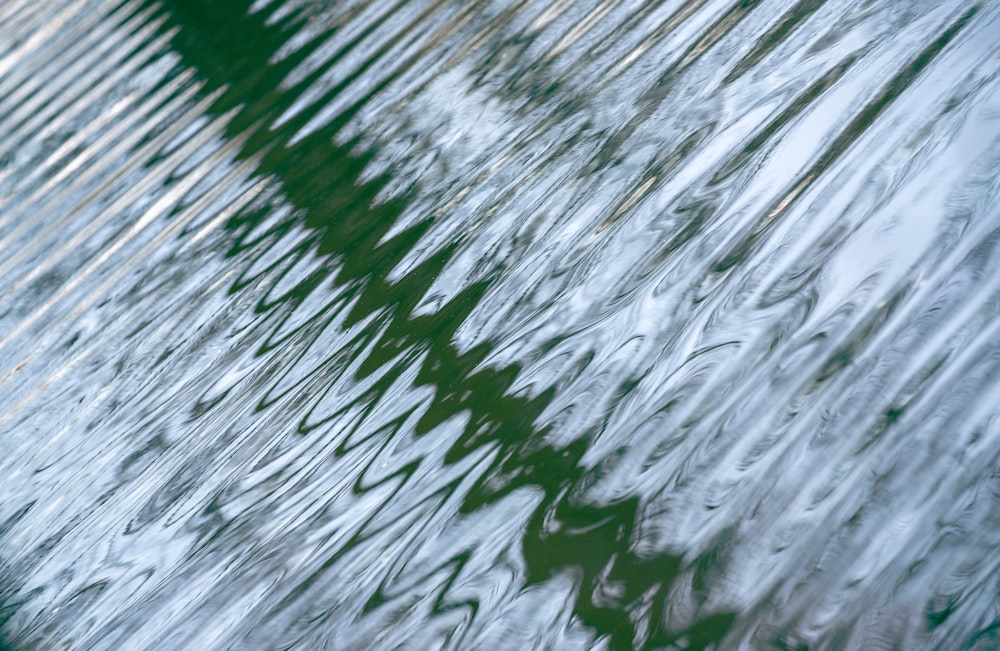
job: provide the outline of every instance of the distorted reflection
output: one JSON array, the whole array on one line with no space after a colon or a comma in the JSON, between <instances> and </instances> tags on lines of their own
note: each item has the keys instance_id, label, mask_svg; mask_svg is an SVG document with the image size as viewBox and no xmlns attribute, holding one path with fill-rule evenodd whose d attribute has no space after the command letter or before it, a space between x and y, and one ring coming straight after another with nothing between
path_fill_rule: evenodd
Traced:
<instances>
[{"instance_id":1,"label":"distorted reflection","mask_svg":"<svg viewBox=\"0 0 1000 651\"><path fill-rule=\"evenodd\" d=\"M994 648L1000 641L995 598L1000 590L1000 273L1000 4L962 0L939 3L709 0L532 2L237 0L18 0L0 7L0 436L0 624L12 648L488 649Z\"/></svg>"}]
</instances>

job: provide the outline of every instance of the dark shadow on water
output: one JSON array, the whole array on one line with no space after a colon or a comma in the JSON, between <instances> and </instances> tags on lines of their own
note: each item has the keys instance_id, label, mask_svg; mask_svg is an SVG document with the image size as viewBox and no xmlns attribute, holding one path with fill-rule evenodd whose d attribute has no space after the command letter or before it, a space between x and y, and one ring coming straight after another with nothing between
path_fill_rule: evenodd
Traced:
<instances>
[{"instance_id":1,"label":"dark shadow on water","mask_svg":"<svg viewBox=\"0 0 1000 651\"><path fill-rule=\"evenodd\" d=\"M632 648L636 633L629 614L635 604L653 594L651 634L645 643L657 647L683 640L689 648L703 648L721 640L734 621L731 613L709 617L685 631L670 631L663 620L665 601L682 562L675 556L640 558L629 549L637 519L637 499L603 507L583 504L569 496L588 474L580 462L588 445L583 438L565 448L553 448L533 423L552 397L551 390L531 399L509 393L520 368L476 370L489 351L485 346L462 353L453 346L454 334L489 286L489 280L472 286L431 315L412 317L412 311L458 247L446 248L398 281L389 281L388 274L424 234L430 222L418 224L382 242L404 208L406 197L379 204L373 203L390 179L359 180L372 155L351 155L357 143L336 144L333 137L371 97L364 98L293 145L291 137L354 80L345 78L320 100L277 129L269 128L318 77L319 72L283 92L278 84L331 34L321 34L286 59L274 63L275 54L304 23L293 15L267 25L268 11L249 15L250 0L210 2L203 0L166 0L162 3L146 2L165 17L160 33L177 28L171 46L204 82L203 95L222 91L208 111L216 116L238 108L226 135L247 137L239 155L243 158L261 157L255 173L276 179L286 200L296 208L295 216L270 231L275 238L296 223L308 227L311 237L292 254L319 253L330 261L277 300L258 309L291 312L312 294L337 288L356 300L347 324L374 317L382 327L369 329L374 347L358 374L367 375L401 355L420 365L416 383L434 388L435 398L418 425L418 435L457 415L469 413L468 425L446 456L451 464L487 444L500 450L496 460L465 499L462 510L474 511L523 486L538 488L545 494L521 540L531 582L539 582L560 571L573 568L580 584L575 613L600 635L608 636L613 648ZM254 251L264 215L244 210L226 226L233 236L231 253ZM596 594L600 580L619 586L614 598ZM376 387L388 387L403 370L398 363ZM328 60L327 66L350 51L355 42ZM369 60L357 73L362 76L374 60Z\"/></svg>"}]
</instances>

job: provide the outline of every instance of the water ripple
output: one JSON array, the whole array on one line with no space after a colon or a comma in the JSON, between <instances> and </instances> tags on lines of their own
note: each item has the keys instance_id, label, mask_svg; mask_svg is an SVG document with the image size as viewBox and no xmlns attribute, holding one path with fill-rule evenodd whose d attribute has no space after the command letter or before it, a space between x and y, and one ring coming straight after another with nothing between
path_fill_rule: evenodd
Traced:
<instances>
[{"instance_id":1,"label":"water ripple","mask_svg":"<svg viewBox=\"0 0 1000 651\"><path fill-rule=\"evenodd\" d=\"M0 626L13 648L992 648L997 642L1000 428L1000 73L998 4L963 0L942 3L690 0L451 1L169 0L16 0L0 6L0 442Z\"/></svg>"}]
</instances>

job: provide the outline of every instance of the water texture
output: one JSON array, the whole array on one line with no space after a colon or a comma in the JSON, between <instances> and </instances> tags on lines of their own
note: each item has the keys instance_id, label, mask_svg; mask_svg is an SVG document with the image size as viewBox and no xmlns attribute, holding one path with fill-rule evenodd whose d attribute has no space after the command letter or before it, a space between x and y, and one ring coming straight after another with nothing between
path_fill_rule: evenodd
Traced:
<instances>
[{"instance_id":1,"label":"water texture","mask_svg":"<svg viewBox=\"0 0 1000 651\"><path fill-rule=\"evenodd\" d=\"M997 649L1000 640L1000 2L964 0L488 0L3 0L0 7L0 630L11 649Z\"/></svg>"}]
</instances>

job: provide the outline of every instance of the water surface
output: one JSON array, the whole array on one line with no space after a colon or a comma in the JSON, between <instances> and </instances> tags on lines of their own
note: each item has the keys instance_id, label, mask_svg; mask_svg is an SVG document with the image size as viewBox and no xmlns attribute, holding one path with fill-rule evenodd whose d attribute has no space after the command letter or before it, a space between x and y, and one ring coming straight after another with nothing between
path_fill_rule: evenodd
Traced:
<instances>
[{"instance_id":1,"label":"water surface","mask_svg":"<svg viewBox=\"0 0 1000 651\"><path fill-rule=\"evenodd\" d=\"M0 622L9 644L16 649L628 649L991 649L1000 641L1000 3L957 0L941 2L825 0L491 1L8 0L0 6L0 588Z\"/></svg>"}]
</instances>

